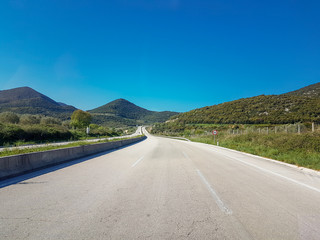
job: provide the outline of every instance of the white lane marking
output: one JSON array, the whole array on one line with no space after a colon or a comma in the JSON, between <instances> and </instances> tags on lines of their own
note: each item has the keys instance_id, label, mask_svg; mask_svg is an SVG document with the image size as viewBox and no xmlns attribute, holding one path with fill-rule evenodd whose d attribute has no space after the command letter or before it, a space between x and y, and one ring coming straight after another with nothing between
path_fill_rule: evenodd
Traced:
<instances>
[{"instance_id":1,"label":"white lane marking","mask_svg":"<svg viewBox=\"0 0 320 240\"><path fill-rule=\"evenodd\" d=\"M274 172L270 170L265 169L254 164L249 163L239 159L232 157L228 156L224 156L230 159L238 161L245 164L253 167L258 169L262 171L279 177L287 180L288 181L292 182L307 188L311 190L313 190L320 193L320 189L316 188L311 186L298 181L288 177L282 175L278 173Z\"/></svg>"},{"instance_id":2,"label":"white lane marking","mask_svg":"<svg viewBox=\"0 0 320 240\"><path fill-rule=\"evenodd\" d=\"M141 160L143 160L144 157L142 157L138 159L132 166L132 168L136 166Z\"/></svg>"},{"instance_id":3,"label":"white lane marking","mask_svg":"<svg viewBox=\"0 0 320 240\"><path fill-rule=\"evenodd\" d=\"M182 152L186 159L191 160L188 155L184 152Z\"/></svg>"},{"instance_id":4,"label":"white lane marking","mask_svg":"<svg viewBox=\"0 0 320 240\"><path fill-rule=\"evenodd\" d=\"M200 170L197 169L197 172L201 179L208 189L212 196L216 202L221 211L222 211L227 214L230 215L232 214L232 210L227 207L226 206L212 187L208 182L203 175Z\"/></svg>"}]
</instances>

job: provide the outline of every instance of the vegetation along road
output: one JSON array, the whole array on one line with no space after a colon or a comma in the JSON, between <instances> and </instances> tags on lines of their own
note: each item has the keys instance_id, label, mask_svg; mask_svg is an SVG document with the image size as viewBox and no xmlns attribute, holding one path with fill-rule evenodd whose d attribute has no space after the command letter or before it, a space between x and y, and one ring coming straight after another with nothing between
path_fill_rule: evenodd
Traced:
<instances>
[{"instance_id":1,"label":"vegetation along road","mask_svg":"<svg viewBox=\"0 0 320 240\"><path fill-rule=\"evenodd\" d=\"M174 139L156 137L147 133L147 140L122 149L94 156L1 182L0 197L0 239L148 239L314 239L319 239L320 233L320 175L316 171L304 169L207 144L183 141Z\"/></svg>"},{"instance_id":2,"label":"vegetation along road","mask_svg":"<svg viewBox=\"0 0 320 240\"><path fill-rule=\"evenodd\" d=\"M12 147L4 147L0 148L0 152L3 151L9 151L19 149L34 148L38 148L50 146L59 146L68 145L72 143L83 142L87 142L91 143L92 142L96 142L108 140L120 139L134 137L138 136L142 134L142 128L140 125L135 132L133 134L121 136L112 137L104 138L98 138L85 140L75 141L59 142L55 143L39 144L35 144L22 146Z\"/></svg>"}]
</instances>

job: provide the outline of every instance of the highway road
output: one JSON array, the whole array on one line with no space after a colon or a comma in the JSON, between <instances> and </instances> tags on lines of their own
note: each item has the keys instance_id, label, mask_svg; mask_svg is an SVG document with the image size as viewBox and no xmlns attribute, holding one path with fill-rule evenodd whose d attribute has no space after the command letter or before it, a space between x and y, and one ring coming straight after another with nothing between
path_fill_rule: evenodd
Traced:
<instances>
[{"instance_id":1,"label":"highway road","mask_svg":"<svg viewBox=\"0 0 320 240\"><path fill-rule=\"evenodd\" d=\"M148 139L128 147L94 156L1 182L0 195L0 239L160 239L309 239L320 239L320 173L295 167L215 146L172 139L151 136L147 133Z\"/></svg>"}]
</instances>

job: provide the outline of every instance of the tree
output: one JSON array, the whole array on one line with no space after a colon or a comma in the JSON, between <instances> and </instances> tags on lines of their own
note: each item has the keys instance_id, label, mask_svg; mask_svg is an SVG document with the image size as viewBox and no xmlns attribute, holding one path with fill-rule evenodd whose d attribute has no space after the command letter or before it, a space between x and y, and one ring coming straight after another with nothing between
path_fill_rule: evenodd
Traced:
<instances>
[{"instance_id":1,"label":"tree","mask_svg":"<svg viewBox=\"0 0 320 240\"><path fill-rule=\"evenodd\" d=\"M71 118L71 126L78 128L83 128L87 127L91 123L92 117L90 113L80 110L75 110L72 115Z\"/></svg>"}]
</instances>

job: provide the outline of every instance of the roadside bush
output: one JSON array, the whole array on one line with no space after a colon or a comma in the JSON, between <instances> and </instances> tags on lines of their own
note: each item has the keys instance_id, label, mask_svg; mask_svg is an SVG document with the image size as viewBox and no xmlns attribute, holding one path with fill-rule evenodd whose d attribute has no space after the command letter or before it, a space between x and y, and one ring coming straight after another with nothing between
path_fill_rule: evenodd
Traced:
<instances>
[{"instance_id":1,"label":"roadside bush","mask_svg":"<svg viewBox=\"0 0 320 240\"><path fill-rule=\"evenodd\" d=\"M71 134L71 135L70 139L73 140L85 139L87 136L85 131L75 130L70 130Z\"/></svg>"},{"instance_id":2,"label":"roadside bush","mask_svg":"<svg viewBox=\"0 0 320 240\"><path fill-rule=\"evenodd\" d=\"M69 140L72 136L71 132L67 129L61 126L55 126L33 125L28 125L24 126L14 125L0 125L0 145L8 144L12 144L16 142L44 142L62 140Z\"/></svg>"},{"instance_id":3,"label":"roadside bush","mask_svg":"<svg viewBox=\"0 0 320 240\"><path fill-rule=\"evenodd\" d=\"M113 132L109 128L97 125L98 124L90 124L90 136L113 136Z\"/></svg>"},{"instance_id":4,"label":"roadside bush","mask_svg":"<svg viewBox=\"0 0 320 240\"><path fill-rule=\"evenodd\" d=\"M87 138L87 133L86 135L85 129L78 129L70 130L70 121L66 121L62 122L58 119L53 117L42 117L38 115L32 115L28 114L22 115L19 120L19 116L13 113L8 112L0 114L0 146L9 145L13 145L34 142L32 143L50 142L55 141L78 140ZM100 126L93 123L90 127L90 136L94 137L103 136L117 136L122 135L123 131Z\"/></svg>"},{"instance_id":5,"label":"roadside bush","mask_svg":"<svg viewBox=\"0 0 320 240\"><path fill-rule=\"evenodd\" d=\"M50 141L63 140L67 140L71 138L72 134L66 129L62 127L58 126L48 126L39 125L35 126L28 126L24 128L25 133L26 131L26 136L25 141Z\"/></svg>"},{"instance_id":6,"label":"roadside bush","mask_svg":"<svg viewBox=\"0 0 320 240\"><path fill-rule=\"evenodd\" d=\"M11 143L25 138L25 133L21 127L17 125L2 125L0 128L0 144L3 145L6 143Z\"/></svg>"}]
</instances>

